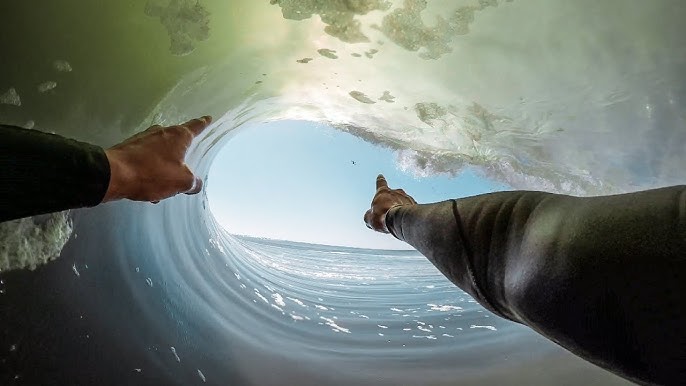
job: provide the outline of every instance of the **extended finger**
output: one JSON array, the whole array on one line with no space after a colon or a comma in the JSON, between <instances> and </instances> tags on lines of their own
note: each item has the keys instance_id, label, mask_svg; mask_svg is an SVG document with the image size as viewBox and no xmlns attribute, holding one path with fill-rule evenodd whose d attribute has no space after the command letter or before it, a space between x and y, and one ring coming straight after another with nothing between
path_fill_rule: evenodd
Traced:
<instances>
[{"instance_id":1,"label":"extended finger","mask_svg":"<svg viewBox=\"0 0 686 386\"><path fill-rule=\"evenodd\" d=\"M382 174L380 174L377 176L376 183L376 188L377 190L384 187L388 188L388 186L387 182L385 178Z\"/></svg>"},{"instance_id":2,"label":"extended finger","mask_svg":"<svg viewBox=\"0 0 686 386\"><path fill-rule=\"evenodd\" d=\"M208 116L203 116L203 117L191 120L183 124L182 126L188 128L194 136L198 135L207 127L208 127L212 120L212 117Z\"/></svg>"}]
</instances>

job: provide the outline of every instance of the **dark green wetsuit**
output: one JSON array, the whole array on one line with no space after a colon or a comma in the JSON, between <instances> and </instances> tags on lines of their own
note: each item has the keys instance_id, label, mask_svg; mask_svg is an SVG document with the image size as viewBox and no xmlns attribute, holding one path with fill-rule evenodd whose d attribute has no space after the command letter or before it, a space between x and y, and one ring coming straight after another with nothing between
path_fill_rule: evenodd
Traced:
<instances>
[{"instance_id":1,"label":"dark green wetsuit","mask_svg":"<svg viewBox=\"0 0 686 386\"><path fill-rule=\"evenodd\" d=\"M572 352L623 377L643 384L686 384L686 185L621 195L583 198L536 192L515 191L489 194L432 204L393 208L387 215L386 222L392 234L410 244L423 254L446 276L486 308L505 318L526 325Z\"/></svg>"},{"instance_id":2,"label":"dark green wetsuit","mask_svg":"<svg viewBox=\"0 0 686 386\"><path fill-rule=\"evenodd\" d=\"M107 158L102 148L50 134L0 124L0 222L25 217L69 209L96 205L101 202L109 186L110 168Z\"/></svg>"}]
</instances>

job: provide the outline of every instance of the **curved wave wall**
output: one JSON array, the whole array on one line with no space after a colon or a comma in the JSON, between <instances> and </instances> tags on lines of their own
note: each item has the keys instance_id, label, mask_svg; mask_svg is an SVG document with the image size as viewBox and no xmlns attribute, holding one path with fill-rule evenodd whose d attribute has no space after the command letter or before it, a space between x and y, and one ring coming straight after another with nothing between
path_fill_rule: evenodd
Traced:
<instances>
[{"instance_id":1,"label":"curved wave wall","mask_svg":"<svg viewBox=\"0 0 686 386\"><path fill-rule=\"evenodd\" d=\"M107 146L154 123L173 123L210 112L217 120L191 151L190 162L198 173L206 176L215 154L236 132L266 121L296 119L327 123L373 143L396 150L400 167L419 176L459 171L473 165L488 176L513 187L579 194L611 193L683 182L685 132L686 56L685 5L679 1L463 1L263 1L199 2L182 0L96 5L80 0L62 0L36 10L32 5L3 5L3 14L11 15L0 44L10 61L0 65L0 117L6 122L49 130ZM2 272L3 372L9 381L20 383L141 384L532 384L596 382L623 384L621 380L578 360L522 327L496 319L445 280L417 253L325 247L236 237L223 232L209 212L206 197L178 197L156 206L126 202L73 212L73 234L57 260L34 271ZM28 245L46 245L43 260L64 244L69 226L62 220L58 229L5 223L2 230Z\"/></svg>"}]
</instances>

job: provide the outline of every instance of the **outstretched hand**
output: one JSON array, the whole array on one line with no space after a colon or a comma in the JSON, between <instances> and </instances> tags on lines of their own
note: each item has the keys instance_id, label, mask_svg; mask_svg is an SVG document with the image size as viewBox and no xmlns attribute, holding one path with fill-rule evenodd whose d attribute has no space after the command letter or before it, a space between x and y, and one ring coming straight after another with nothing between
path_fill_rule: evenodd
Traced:
<instances>
[{"instance_id":1,"label":"outstretched hand","mask_svg":"<svg viewBox=\"0 0 686 386\"><path fill-rule=\"evenodd\" d=\"M376 192L373 198L370 209L364 214L364 220L368 228L384 233L390 233L386 226L385 219L387 213L392 207L407 205L417 205L416 201L401 189L390 190L384 176L379 174L376 181Z\"/></svg>"},{"instance_id":2,"label":"outstretched hand","mask_svg":"<svg viewBox=\"0 0 686 386\"><path fill-rule=\"evenodd\" d=\"M212 117L206 116L201 118L192 120L180 125L165 127L155 125L106 150L106 154L110 165L111 173L110 184L103 200L105 202L121 199L128 199L136 201L147 201L155 203L180 193L191 194L198 194L202 189L202 180L194 175L185 162L186 153L195 137L199 135L212 121Z\"/></svg>"}]
</instances>

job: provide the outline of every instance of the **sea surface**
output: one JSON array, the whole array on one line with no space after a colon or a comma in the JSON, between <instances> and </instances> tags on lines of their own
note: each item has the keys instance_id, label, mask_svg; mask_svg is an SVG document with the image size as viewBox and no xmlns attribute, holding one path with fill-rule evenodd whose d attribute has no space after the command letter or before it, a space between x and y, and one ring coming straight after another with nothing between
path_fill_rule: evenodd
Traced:
<instances>
[{"instance_id":1,"label":"sea surface","mask_svg":"<svg viewBox=\"0 0 686 386\"><path fill-rule=\"evenodd\" d=\"M425 384L438 385L535 384L595 382L618 385L627 383L571 355L524 327L491 314L446 279L422 256L414 251L345 248L233 236L214 223L212 215L203 211L201 202L189 199L186 208L201 207L180 217L178 203L161 203L164 214L184 221L159 221L158 206L122 203L74 213L74 233L59 259L34 271L20 270L3 273L2 296L3 344L2 363L4 380L10 384L141 384L332 385L376 385Z\"/></svg>"},{"instance_id":2,"label":"sea surface","mask_svg":"<svg viewBox=\"0 0 686 386\"><path fill-rule=\"evenodd\" d=\"M216 120L189 151L188 163L205 178L217 153L240 130L255 130L266 121L297 120L323 124L396 152L398 167L417 176L454 175L469 167L508 187L581 195L609 194L684 183L686 136L686 2L679 0L356 0L121 0L115 1L59 0L41 3L4 1L0 6L0 122L59 134L107 147L153 124L169 125L210 113ZM349 249L233 236L216 224L205 195L175 198L156 205L127 202L0 224L0 373L3 384L85 385L188 384L239 385L528 385L627 384L622 380L577 358L525 328L497 318L472 301L415 252Z\"/></svg>"}]
</instances>

